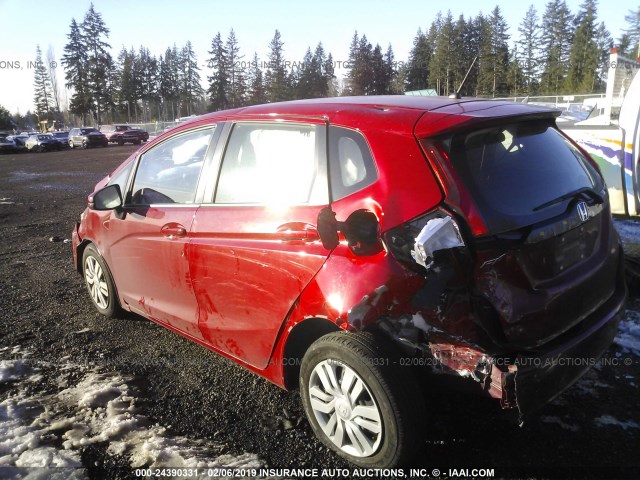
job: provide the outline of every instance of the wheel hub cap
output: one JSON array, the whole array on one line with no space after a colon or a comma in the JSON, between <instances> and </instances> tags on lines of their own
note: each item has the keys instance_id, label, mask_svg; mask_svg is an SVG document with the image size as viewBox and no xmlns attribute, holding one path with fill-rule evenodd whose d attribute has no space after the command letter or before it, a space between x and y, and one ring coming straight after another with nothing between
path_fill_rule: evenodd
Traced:
<instances>
[{"instance_id":1,"label":"wheel hub cap","mask_svg":"<svg viewBox=\"0 0 640 480\"><path fill-rule=\"evenodd\" d=\"M109 295L107 283L105 275L98 261L93 256L88 256L85 263L85 275L86 283L91 295L93 302L101 309L106 309L109 302Z\"/></svg>"},{"instance_id":2,"label":"wheel hub cap","mask_svg":"<svg viewBox=\"0 0 640 480\"><path fill-rule=\"evenodd\" d=\"M369 388L361 377L351 368L347 365L335 360L325 360L317 364L312 372L309 383L309 397L314 416L327 438L343 452L356 457L368 457L378 452L383 436L383 423L380 410Z\"/></svg>"}]
</instances>

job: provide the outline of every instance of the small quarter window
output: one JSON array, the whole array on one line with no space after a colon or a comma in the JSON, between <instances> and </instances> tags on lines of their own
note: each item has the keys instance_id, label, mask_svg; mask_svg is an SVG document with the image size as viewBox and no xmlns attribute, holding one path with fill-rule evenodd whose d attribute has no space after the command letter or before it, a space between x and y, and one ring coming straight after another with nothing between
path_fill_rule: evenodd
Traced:
<instances>
[{"instance_id":1,"label":"small quarter window","mask_svg":"<svg viewBox=\"0 0 640 480\"><path fill-rule=\"evenodd\" d=\"M377 173L374 162L367 143L363 136L358 132L344 128L330 126L331 169L333 197L337 200L349 195L370 185L377 180Z\"/></svg>"}]
</instances>

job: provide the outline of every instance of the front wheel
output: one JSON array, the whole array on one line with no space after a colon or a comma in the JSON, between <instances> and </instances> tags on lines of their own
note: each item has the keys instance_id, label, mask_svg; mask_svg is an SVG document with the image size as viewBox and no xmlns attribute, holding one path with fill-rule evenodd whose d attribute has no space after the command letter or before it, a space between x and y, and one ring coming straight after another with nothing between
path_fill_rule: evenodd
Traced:
<instances>
[{"instance_id":1,"label":"front wheel","mask_svg":"<svg viewBox=\"0 0 640 480\"><path fill-rule=\"evenodd\" d=\"M83 149L87 149L88 147L88 142L86 139L82 141L82 147Z\"/></svg>"},{"instance_id":2,"label":"front wheel","mask_svg":"<svg viewBox=\"0 0 640 480\"><path fill-rule=\"evenodd\" d=\"M385 339L368 333L354 333L340 332L323 336L310 347L303 359L300 374L300 387L303 406L308 419L315 433L323 443L354 464L369 468L391 468L408 460L416 447L419 433L423 424L424 407L422 397L415 386L415 380L407 369L399 366L392 348Z\"/></svg>"},{"instance_id":3,"label":"front wheel","mask_svg":"<svg viewBox=\"0 0 640 480\"><path fill-rule=\"evenodd\" d=\"M70 146L68 147L72 149L74 148L74 144L73 141L69 140L68 145Z\"/></svg>"},{"instance_id":4,"label":"front wheel","mask_svg":"<svg viewBox=\"0 0 640 480\"><path fill-rule=\"evenodd\" d=\"M89 244L85 249L83 255L83 274L86 285L94 305L98 311L100 313L108 318L112 317L119 312L120 308L116 295L115 286L109 271L104 261L93 244Z\"/></svg>"}]
</instances>

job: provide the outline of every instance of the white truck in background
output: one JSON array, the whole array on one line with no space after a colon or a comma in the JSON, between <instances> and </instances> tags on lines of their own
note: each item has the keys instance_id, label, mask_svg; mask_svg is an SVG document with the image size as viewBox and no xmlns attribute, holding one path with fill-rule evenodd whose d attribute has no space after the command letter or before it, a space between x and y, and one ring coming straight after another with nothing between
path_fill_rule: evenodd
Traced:
<instances>
[{"instance_id":1,"label":"white truck in background","mask_svg":"<svg viewBox=\"0 0 640 480\"><path fill-rule=\"evenodd\" d=\"M638 74L640 63L619 57L613 48L610 59L606 98L595 107L602 107L602 115L579 122L564 122L559 117L558 126L590 154L599 165L608 187L612 214L638 219L640 215L640 172L639 159L640 137L640 75ZM612 120L612 109L616 107L616 98L622 98L618 120Z\"/></svg>"}]
</instances>

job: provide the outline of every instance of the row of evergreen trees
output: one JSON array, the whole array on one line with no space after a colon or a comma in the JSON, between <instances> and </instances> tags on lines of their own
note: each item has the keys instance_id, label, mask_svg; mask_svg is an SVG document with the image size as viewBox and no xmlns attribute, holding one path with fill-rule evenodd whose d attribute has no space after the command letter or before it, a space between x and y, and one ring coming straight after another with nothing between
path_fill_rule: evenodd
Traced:
<instances>
[{"instance_id":1,"label":"row of evergreen trees","mask_svg":"<svg viewBox=\"0 0 640 480\"><path fill-rule=\"evenodd\" d=\"M91 6L80 23L72 19L62 60L66 88L71 92L69 111L81 117L84 124L89 118L98 123L127 120L136 122L166 119L259 103L337 95L401 94L405 91L431 88L444 95L456 90L476 56L476 61L462 90L464 95L491 96L602 92L604 86L608 53L614 42L604 23L597 21L597 0L585 0L576 14L572 14L564 0L550 0L541 16L531 5L518 28L518 38L511 39L499 7L495 7L490 15L454 19L451 13L437 15L427 31L419 30L407 61L396 61L392 45L383 50L379 44L373 46L364 34L355 33L351 42L344 83L338 84L335 73L336 62L319 42L313 51L309 47L301 61L291 62L286 59L283 39L277 30L269 45L268 58L261 62L256 53L248 59L241 52L239 40L232 29L225 38L218 32L213 38L205 65L199 65L191 41L179 48L175 44L156 58L146 47L122 49L115 60L110 53L109 31L101 15ZM41 61L42 54L38 46L34 81L36 114L42 119L61 109L55 69L48 68L54 55L49 50L46 63ZM640 36L640 8L626 16L629 27L618 41L621 52L634 57ZM206 72L206 91L202 84L202 72Z\"/></svg>"}]
</instances>

